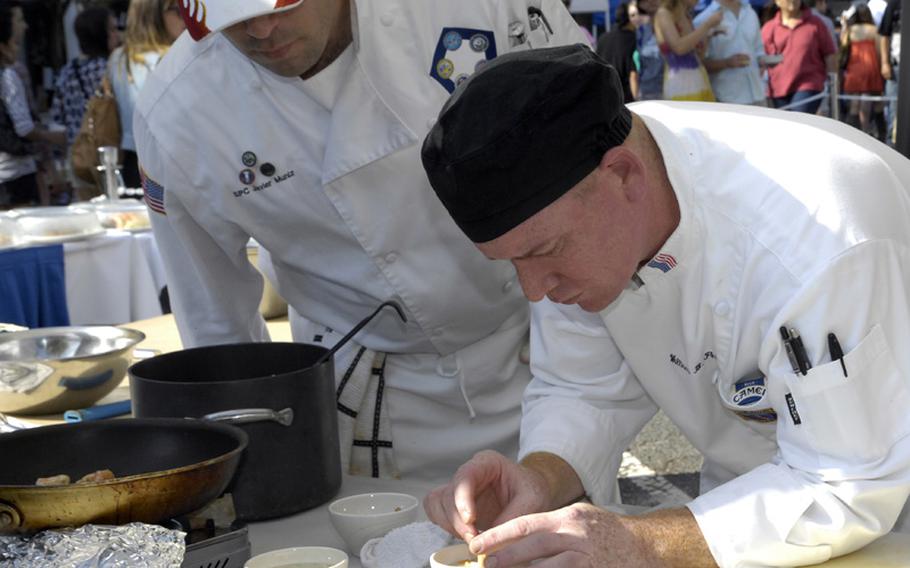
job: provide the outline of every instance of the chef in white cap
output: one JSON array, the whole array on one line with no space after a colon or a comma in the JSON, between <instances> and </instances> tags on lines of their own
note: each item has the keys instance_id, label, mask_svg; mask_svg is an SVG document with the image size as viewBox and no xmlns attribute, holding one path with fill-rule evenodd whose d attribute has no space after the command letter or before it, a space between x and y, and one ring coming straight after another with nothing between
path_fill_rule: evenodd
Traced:
<instances>
[{"instance_id":1,"label":"chef in white cap","mask_svg":"<svg viewBox=\"0 0 910 568\"><path fill-rule=\"evenodd\" d=\"M245 255L248 241L254 237L271 261L269 270L279 293L290 303L294 340L330 346L384 300L395 300L406 310L407 324L389 312L363 329L335 358L343 463L349 473L441 480L480 448L494 448L508 455L516 454L522 392L530 378L521 354L528 333L528 309L509 263L492 263L464 239L430 189L419 159L420 143L455 86L497 55L516 50L575 43L584 39L560 0L179 0L189 33L179 38L146 84L137 106L134 125L146 199L165 266L170 295L184 347L270 339L257 309L264 283Z\"/></svg>"}]
</instances>

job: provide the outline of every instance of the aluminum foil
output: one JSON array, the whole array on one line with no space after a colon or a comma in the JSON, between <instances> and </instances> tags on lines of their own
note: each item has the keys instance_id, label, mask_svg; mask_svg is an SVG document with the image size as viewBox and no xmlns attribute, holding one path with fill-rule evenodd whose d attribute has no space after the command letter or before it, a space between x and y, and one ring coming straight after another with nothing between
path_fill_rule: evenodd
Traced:
<instances>
[{"instance_id":1,"label":"aluminum foil","mask_svg":"<svg viewBox=\"0 0 910 568\"><path fill-rule=\"evenodd\" d=\"M0 567L16 568L180 568L185 552L185 533L155 525L140 523L131 523L122 526L86 525L73 529L46 530L31 536L0 536Z\"/></svg>"}]
</instances>

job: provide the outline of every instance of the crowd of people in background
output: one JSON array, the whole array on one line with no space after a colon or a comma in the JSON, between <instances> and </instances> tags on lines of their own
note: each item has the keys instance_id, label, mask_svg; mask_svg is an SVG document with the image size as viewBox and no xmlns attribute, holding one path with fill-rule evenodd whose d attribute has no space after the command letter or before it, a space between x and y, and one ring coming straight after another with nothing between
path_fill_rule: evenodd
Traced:
<instances>
[{"instance_id":1,"label":"crowd of people in background","mask_svg":"<svg viewBox=\"0 0 910 568\"><path fill-rule=\"evenodd\" d=\"M170 46L185 28L176 0L130 0L123 15L113 10L115 2L67 0L63 18L66 32L72 32L77 44L67 50L72 57L56 70L49 104L43 110L35 99L33 81L25 65L22 50L28 25L23 14L23 4L15 0L0 0L0 57L2 65L0 128L4 133L0 142L0 209L43 204L65 204L88 199L101 193L99 183L88 183L72 175L69 163L72 146L80 130L88 101L101 90L102 80L106 78L116 99L121 133L120 150L121 174L125 187L140 187L139 169L132 133L132 115L136 100L146 78Z\"/></svg>"},{"instance_id":2,"label":"crowd of people in background","mask_svg":"<svg viewBox=\"0 0 910 568\"><path fill-rule=\"evenodd\" d=\"M746 0L712 0L695 13L698 0L632 0L616 6L615 28L598 39L598 54L619 69L625 84L637 86L626 93L630 100L696 100L764 106L837 117L884 142L894 144L896 100L900 50L900 0L856 0L838 16L832 14L826 0L773 0L760 9ZM831 108L830 92L836 87L840 95L836 110ZM632 52L630 38L634 33L635 43Z\"/></svg>"},{"instance_id":3,"label":"crowd of people in background","mask_svg":"<svg viewBox=\"0 0 910 568\"><path fill-rule=\"evenodd\" d=\"M747 0L625 0L615 7L608 30L595 38L587 27L581 26L599 55L619 70L627 102L658 99L711 101L764 106L835 116L885 142L893 143L896 130L895 114L900 52L900 0L855 0L839 15L832 14L827 0L772 0L761 9ZM138 188L140 181L131 126L132 109L146 77L185 27L175 0L134 0L124 3L84 0L67 0L64 24L78 41L78 51L56 71L49 108L41 109L21 52L27 27L20 2L3 0L0 16L0 54L2 65L0 128L8 141L0 145L0 209L40 203L67 203L98 192L67 172L68 152L79 129L87 102L107 74L117 101L122 130L121 151L125 186ZM831 108L829 94L835 80L841 96L837 108Z\"/></svg>"}]
</instances>

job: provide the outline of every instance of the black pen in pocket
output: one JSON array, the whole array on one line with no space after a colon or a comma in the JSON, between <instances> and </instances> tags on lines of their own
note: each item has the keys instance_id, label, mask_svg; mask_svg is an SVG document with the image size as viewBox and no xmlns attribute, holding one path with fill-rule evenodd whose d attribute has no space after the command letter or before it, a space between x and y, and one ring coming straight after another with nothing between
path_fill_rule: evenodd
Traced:
<instances>
[{"instance_id":1,"label":"black pen in pocket","mask_svg":"<svg viewBox=\"0 0 910 568\"><path fill-rule=\"evenodd\" d=\"M848 377L847 370L845 364L843 350L835 334L832 332L827 335L829 352L832 362L838 360L841 365L844 377Z\"/></svg>"},{"instance_id":2,"label":"black pen in pocket","mask_svg":"<svg viewBox=\"0 0 910 568\"><path fill-rule=\"evenodd\" d=\"M796 360L798 364L801 374L805 376L812 367L806 350L799 334L795 328L791 327L789 331L792 345Z\"/></svg>"},{"instance_id":3,"label":"black pen in pocket","mask_svg":"<svg viewBox=\"0 0 910 568\"><path fill-rule=\"evenodd\" d=\"M800 369L792 344L792 340L789 332L786 326L781 326L779 330L787 356L794 374L800 374Z\"/></svg>"}]
</instances>

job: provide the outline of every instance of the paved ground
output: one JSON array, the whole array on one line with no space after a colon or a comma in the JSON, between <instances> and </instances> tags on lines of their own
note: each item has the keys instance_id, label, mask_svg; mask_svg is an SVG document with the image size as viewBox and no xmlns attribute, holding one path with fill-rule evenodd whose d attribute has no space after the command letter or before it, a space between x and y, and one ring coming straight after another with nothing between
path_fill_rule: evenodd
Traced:
<instances>
[{"instance_id":1,"label":"paved ground","mask_svg":"<svg viewBox=\"0 0 910 568\"><path fill-rule=\"evenodd\" d=\"M663 413L659 413L645 427L624 455L619 474L620 491L624 503L649 507L682 505L698 494L698 475L702 462L701 454L696 450Z\"/></svg>"}]
</instances>

